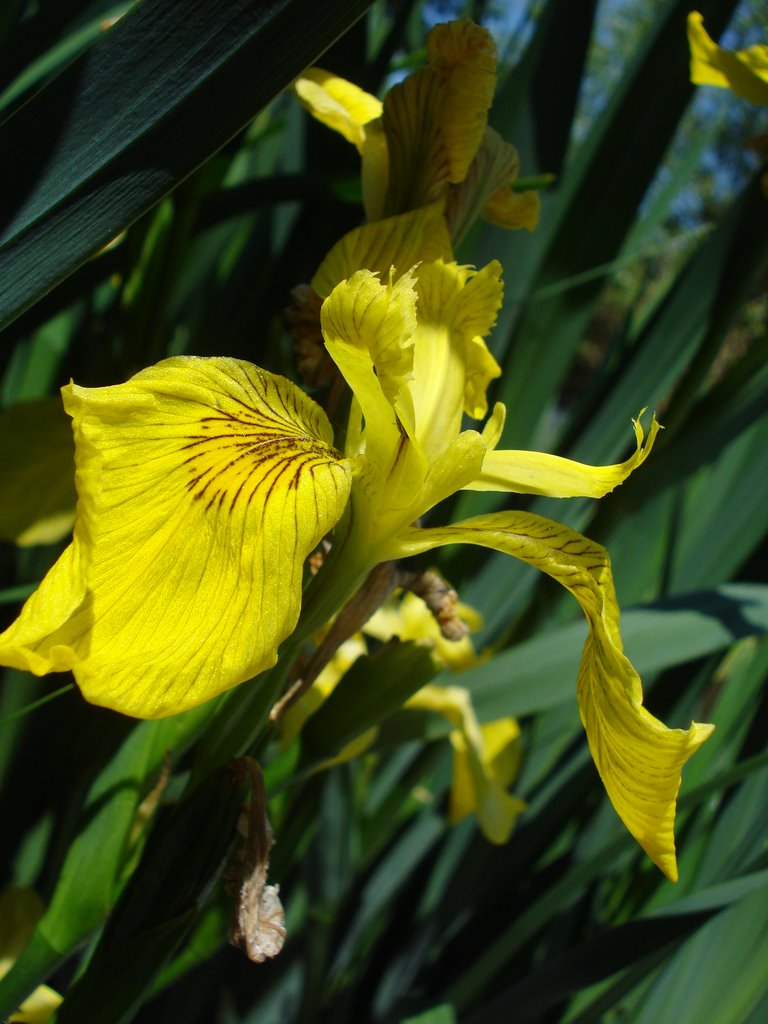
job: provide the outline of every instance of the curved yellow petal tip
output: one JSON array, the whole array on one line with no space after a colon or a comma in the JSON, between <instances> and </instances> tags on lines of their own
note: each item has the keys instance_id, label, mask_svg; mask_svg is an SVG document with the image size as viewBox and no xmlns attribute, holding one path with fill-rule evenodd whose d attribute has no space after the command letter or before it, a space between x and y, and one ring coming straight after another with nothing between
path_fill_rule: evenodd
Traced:
<instances>
[{"instance_id":1,"label":"curved yellow petal tip","mask_svg":"<svg viewBox=\"0 0 768 1024\"><path fill-rule=\"evenodd\" d=\"M479 476L466 489L537 494L550 497L567 498L578 497L601 498L623 483L649 456L661 426L654 416L646 438L641 421L644 408L637 419L632 421L636 443L636 451L622 463L605 466L592 466L549 454L523 450L488 450Z\"/></svg>"},{"instance_id":2,"label":"curved yellow petal tip","mask_svg":"<svg viewBox=\"0 0 768 1024\"><path fill-rule=\"evenodd\" d=\"M293 88L294 94L314 118L337 132L354 145L362 155L365 143L365 125L381 116L382 105L379 100L352 83L318 67L310 67L294 81Z\"/></svg>"},{"instance_id":3,"label":"curved yellow petal tip","mask_svg":"<svg viewBox=\"0 0 768 1024\"><path fill-rule=\"evenodd\" d=\"M79 504L74 540L0 639L0 662L41 674L71 668L87 700L141 718L163 717L195 706L273 665L279 644L293 631L299 613L303 560L340 518L350 490L350 466L332 446L332 431L324 412L291 382L235 359L176 357L143 371L121 386L89 389L71 385L64 389L65 406L74 420Z\"/></svg>"}]
</instances>

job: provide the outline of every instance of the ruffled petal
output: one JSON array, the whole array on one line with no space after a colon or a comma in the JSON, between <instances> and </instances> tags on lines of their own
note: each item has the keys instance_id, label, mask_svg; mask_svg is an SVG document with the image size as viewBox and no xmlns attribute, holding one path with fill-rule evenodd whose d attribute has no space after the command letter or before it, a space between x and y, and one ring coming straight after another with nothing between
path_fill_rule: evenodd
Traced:
<instances>
[{"instance_id":1,"label":"ruffled petal","mask_svg":"<svg viewBox=\"0 0 768 1024\"><path fill-rule=\"evenodd\" d=\"M332 447L332 432L324 412L291 382L235 359L177 357L143 371L123 385L89 390L70 384L62 393L75 426L79 504L74 541L0 640L0 661L41 673L71 668L87 700L147 719L174 714L201 703L274 664L279 644L292 632L299 614L303 560L342 515L350 490L350 466Z\"/></svg>"},{"instance_id":2,"label":"ruffled petal","mask_svg":"<svg viewBox=\"0 0 768 1024\"><path fill-rule=\"evenodd\" d=\"M382 104L378 99L350 82L318 67L310 67L293 83L293 91L301 103L315 119L338 132L363 154L365 141L365 125L381 116Z\"/></svg>"},{"instance_id":3,"label":"ruffled petal","mask_svg":"<svg viewBox=\"0 0 768 1024\"><path fill-rule=\"evenodd\" d=\"M496 450L487 452L480 477L465 488L469 490L526 493L562 498L573 497L600 498L622 483L649 455L660 426L654 417L646 440L639 418L633 421L637 450L623 463L607 466L591 466L560 457L532 451Z\"/></svg>"},{"instance_id":4,"label":"ruffled petal","mask_svg":"<svg viewBox=\"0 0 768 1024\"><path fill-rule=\"evenodd\" d=\"M353 392L362 412L365 423L365 451L370 461L384 471L396 456L403 430L413 429L413 411L407 386L412 376L414 340L416 329L416 296L413 276L410 272L384 285L376 275L367 270L361 270L335 288L321 309L321 324L327 348Z\"/></svg>"},{"instance_id":5,"label":"ruffled petal","mask_svg":"<svg viewBox=\"0 0 768 1024\"><path fill-rule=\"evenodd\" d=\"M483 416L487 410L486 389L490 380L500 375L500 368L486 348L483 337L492 327L502 300L501 265L495 260L476 273L469 267L439 262L421 264L418 271L418 325L412 390L419 441L430 457L436 457L459 433L463 411L474 417Z\"/></svg>"},{"instance_id":6,"label":"ruffled petal","mask_svg":"<svg viewBox=\"0 0 768 1024\"><path fill-rule=\"evenodd\" d=\"M737 95L757 105L768 105L768 45L756 45L741 51L729 51L718 46L710 37L704 27L702 15L694 11L688 15L688 37L691 54L690 71L691 81L696 84L729 88Z\"/></svg>"},{"instance_id":7,"label":"ruffled petal","mask_svg":"<svg viewBox=\"0 0 768 1024\"><path fill-rule=\"evenodd\" d=\"M418 263L451 258L451 243L442 213L442 204L436 203L429 206L354 229L337 242L326 256L311 282L313 289L325 299L337 285L363 268L386 277L393 267L395 280Z\"/></svg>"},{"instance_id":8,"label":"ruffled petal","mask_svg":"<svg viewBox=\"0 0 768 1024\"><path fill-rule=\"evenodd\" d=\"M447 184L463 180L483 137L496 82L496 48L490 33L464 18L457 21L435 26L427 37L428 64L391 89L385 98L382 120L388 143L389 159L389 184L386 213L395 214L430 203L441 196Z\"/></svg>"},{"instance_id":9,"label":"ruffled petal","mask_svg":"<svg viewBox=\"0 0 768 1024\"><path fill-rule=\"evenodd\" d=\"M628 829L665 875L674 881L677 877L674 837L675 806L683 765L712 732L714 726L694 723L687 730L669 729L642 706L642 689L639 677L623 653L619 628L619 611L606 550L568 528L531 513L511 512L481 516L445 528L404 530L389 552L390 557L414 555L438 546L456 543L471 543L505 552L543 571L567 588L578 601L591 628L583 652L577 690L581 716L594 760L612 804Z\"/></svg>"}]
</instances>

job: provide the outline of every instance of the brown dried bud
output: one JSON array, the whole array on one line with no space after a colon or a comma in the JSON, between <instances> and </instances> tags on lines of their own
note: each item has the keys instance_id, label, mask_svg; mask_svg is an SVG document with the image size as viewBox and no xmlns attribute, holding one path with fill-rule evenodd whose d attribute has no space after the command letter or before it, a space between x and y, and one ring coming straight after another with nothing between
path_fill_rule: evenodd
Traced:
<instances>
[{"instance_id":1,"label":"brown dried bud","mask_svg":"<svg viewBox=\"0 0 768 1024\"><path fill-rule=\"evenodd\" d=\"M292 304L284 310L284 317L287 329L294 338L298 372L308 387L320 387L328 384L336 378L338 372L325 347L320 325L320 309L323 301L309 285L302 284L295 287L291 293Z\"/></svg>"},{"instance_id":2,"label":"brown dried bud","mask_svg":"<svg viewBox=\"0 0 768 1024\"><path fill-rule=\"evenodd\" d=\"M418 574L409 574L401 581L401 585L424 600L438 624L442 635L447 640L458 641L468 634L469 628L457 613L458 594L436 570L427 570Z\"/></svg>"},{"instance_id":3,"label":"brown dried bud","mask_svg":"<svg viewBox=\"0 0 768 1024\"><path fill-rule=\"evenodd\" d=\"M279 886L266 884L270 849L273 844L272 831L267 815L263 778L260 767L253 757L241 757L230 763L239 773L250 778L252 789L251 797L245 806L238 825L238 830L243 837L243 844L232 856L225 875L226 887L237 899L230 935L230 942L244 951L251 961L259 964L281 952L286 936L283 910L279 897Z\"/></svg>"}]
</instances>

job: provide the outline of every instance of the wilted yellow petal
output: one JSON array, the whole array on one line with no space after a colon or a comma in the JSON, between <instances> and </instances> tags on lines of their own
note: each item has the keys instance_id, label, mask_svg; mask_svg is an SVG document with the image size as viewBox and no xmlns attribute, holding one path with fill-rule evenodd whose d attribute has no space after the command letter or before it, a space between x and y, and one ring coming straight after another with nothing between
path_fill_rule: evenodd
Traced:
<instances>
[{"instance_id":1,"label":"wilted yellow petal","mask_svg":"<svg viewBox=\"0 0 768 1024\"><path fill-rule=\"evenodd\" d=\"M3 496L0 512L0 538L15 542L22 546L55 542L70 533L74 520L76 497L74 481L74 447L71 425L58 399L46 398L9 407L0 413L0 492Z\"/></svg>"},{"instance_id":2,"label":"wilted yellow petal","mask_svg":"<svg viewBox=\"0 0 768 1024\"><path fill-rule=\"evenodd\" d=\"M363 154L365 135L364 125L381 116L382 105L379 100L350 82L318 67L310 67L293 83L293 91L302 104L317 120L341 134Z\"/></svg>"},{"instance_id":3,"label":"wilted yellow petal","mask_svg":"<svg viewBox=\"0 0 768 1024\"><path fill-rule=\"evenodd\" d=\"M424 208L362 226L348 233L337 242L326 256L311 282L313 289L325 299L337 285L362 269L378 273L385 279L394 266L395 280L418 263L451 258L451 243L442 213L442 204L436 203Z\"/></svg>"},{"instance_id":4,"label":"wilted yellow petal","mask_svg":"<svg viewBox=\"0 0 768 1024\"><path fill-rule=\"evenodd\" d=\"M648 436L644 444L644 433L639 419L633 421L637 450L623 463L607 466L591 466L560 457L532 451L500 450L487 452L481 475L464 489L488 491L509 491L515 493L529 493L559 498L574 497L600 498L622 483L649 455L660 426L654 416Z\"/></svg>"},{"instance_id":5,"label":"wilted yellow petal","mask_svg":"<svg viewBox=\"0 0 768 1024\"><path fill-rule=\"evenodd\" d=\"M682 766L711 733L714 726L693 723L687 731L667 728L642 706L642 690L639 678L622 651L619 629L619 614L608 557L605 549L566 527L531 513L510 512L481 516L445 528L405 530L389 552L391 557L412 555L451 543L471 543L505 552L545 572L569 590L579 602L590 627L581 662L578 683L579 706L592 755L613 806L629 830L650 857L672 881L677 878L673 827Z\"/></svg>"},{"instance_id":6,"label":"wilted yellow petal","mask_svg":"<svg viewBox=\"0 0 768 1024\"><path fill-rule=\"evenodd\" d=\"M351 488L349 464L332 448L332 431L323 411L289 381L234 359L177 357L143 371L123 385L89 390L71 384L62 392L75 427L79 502L74 541L0 640L0 661L40 674L71 668L87 700L141 717L161 717L193 707L274 664L280 642L292 632L299 613L303 560L342 514Z\"/></svg>"},{"instance_id":7,"label":"wilted yellow petal","mask_svg":"<svg viewBox=\"0 0 768 1024\"><path fill-rule=\"evenodd\" d=\"M393 214L420 207L439 198L448 183L462 181L482 139L496 82L496 48L490 33L464 18L457 21L435 26L427 37L428 64L391 89L385 98L382 122L387 137L389 154L389 184L386 213Z\"/></svg>"},{"instance_id":8,"label":"wilted yellow petal","mask_svg":"<svg viewBox=\"0 0 768 1024\"><path fill-rule=\"evenodd\" d=\"M737 95L755 104L768 105L768 45L756 45L742 51L729 51L718 46L710 37L704 27L702 15L694 11L688 15L688 37L691 53L690 75L692 83L729 88Z\"/></svg>"}]
</instances>

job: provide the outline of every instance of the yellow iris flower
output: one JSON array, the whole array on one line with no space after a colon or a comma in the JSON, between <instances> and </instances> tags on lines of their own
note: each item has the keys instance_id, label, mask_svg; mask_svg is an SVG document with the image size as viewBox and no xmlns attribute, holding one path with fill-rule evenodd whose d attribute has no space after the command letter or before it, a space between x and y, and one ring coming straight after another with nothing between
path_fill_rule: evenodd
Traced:
<instances>
[{"instance_id":1,"label":"yellow iris flower","mask_svg":"<svg viewBox=\"0 0 768 1024\"><path fill-rule=\"evenodd\" d=\"M383 103L357 86L320 68L309 68L294 84L294 94L313 116L355 145L362 158L363 198L368 221L376 221L438 202L443 211L455 245L479 214L501 227L534 229L539 217L539 194L532 190L517 192L511 187L519 172L518 152L486 124L496 82L497 47L489 33L466 18L433 27L427 37L427 64L390 89Z\"/></svg>"},{"instance_id":2,"label":"yellow iris flower","mask_svg":"<svg viewBox=\"0 0 768 1024\"><path fill-rule=\"evenodd\" d=\"M548 574L575 595L590 625L576 691L591 752L613 805L631 833L669 878L676 878L673 823L682 766L713 728L693 723L687 731L668 729L643 708L640 680L621 650L619 612L606 550L564 526L528 512L499 512L444 526L414 524L460 488L569 497L601 497L619 484L648 456L659 426L654 419L647 438L635 422L636 450L624 463L596 468L538 452L497 450L506 410L498 403L480 430L462 429L463 417L487 418L487 384L501 372L484 343L502 299L501 268L495 261L478 270L454 263L451 243L468 210L504 202L506 183L491 194L473 169L489 136L485 118L493 89L495 58L485 33L464 21L432 30L428 66L388 93L380 115L364 94L343 102L328 123L349 117L349 136L362 149L369 222L339 240L311 282L322 302L321 323L326 349L354 394L341 452L325 412L293 383L241 360L174 357L142 371L124 384L90 390L71 383L62 392L75 432L78 505L73 541L0 639L0 663L40 674L71 669L87 700L135 716L154 719L193 707L271 667L289 636L295 645L327 623L375 565L459 542L496 548ZM332 553L302 595L303 566L308 554L333 530Z\"/></svg>"},{"instance_id":3,"label":"yellow iris flower","mask_svg":"<svg viewBox=\"0 0 768 1024\"><path fill-rule=\"evenodd\" d=\"M0 662L39 674L71 669L87 700L149 719L184 711L274 665L279 645L296 629L302 597L302 566L309 552L335 527L332 553L307 590L303 635L329 619L376 564L459 542L505 551L550 575L577 597L590 626L578 680L578 700L592 753L613 804L627 826L661 869L674 878L673 810L683 764L711 731L708 725L670 731L643 708L640 681L621 650L616 597L605 550L564 526L527 512L500 512L441 527L413 525L428 511L462 487L547 495L600 497L622 482L646 457L659 427L654 420L647 440L635 422L636 450L623 464L597 468L536 452L497 451L505 409L497 404L482 431L462 430L462 415L480 419L486 412L485 386L497 371L484 343L501 301L500 267L495 262L478 271L439 259L382 280L370 270L357 271L334 287L321 309L326 347L354 393L343 452L336 450L326 414L293 383L239 360L174 357L139 373L125 384L91 390L71 384L63 389L65 405L74 422L79 503L73 541L0 641Z\"/></svg>"}]
</instances>

